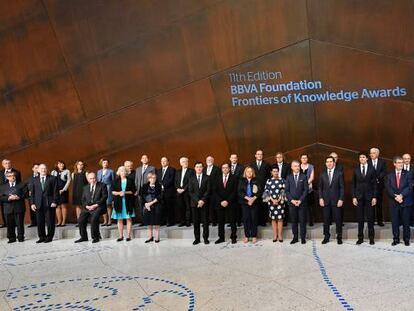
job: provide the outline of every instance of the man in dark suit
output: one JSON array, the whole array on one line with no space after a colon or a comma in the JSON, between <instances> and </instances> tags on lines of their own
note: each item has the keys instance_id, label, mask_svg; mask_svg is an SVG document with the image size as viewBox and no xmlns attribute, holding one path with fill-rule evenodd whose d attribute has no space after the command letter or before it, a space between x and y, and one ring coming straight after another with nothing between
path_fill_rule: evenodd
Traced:
<instances>
[{"instance_id":1,"label":"man in dark suit","mask_svg":"<svg viewBox=\"0 0 414 311\"><path fill-rule=\"evenodd\" d=\"M6 173L7 183L0 186L0 199L3 204L4 212L7 225L7 231L8 243L12 243L16 242L16 225L17 227L17 237L20 243L24 241L24 221L25 203L25 199L27 192L27 188L25 184L17 182L15 172L11 171L11 172Z\"/></svg>"},{"instance_id":2,"label":"man in dark suit","mask_svg":"<svg viewBox=\"0 0 414 311\"><path fill-rule=\"evenodd\" d=\"M38 233L39 239L36 243L48 243L52 241L55 233L55 209L57 205L58 199L57 181L55 177L47 174L47 168L45 164L39 164L39 176L35 178L29 190L30 192L30 199L31 209L36 212ZM45 229L45 223L47 226L47 235Z\"/></svg>"},{"instance_id":3,"label":"man in dark suit","mask_svg":"<svg viewBox=\"0 0 414 311\"><path fill-rule=\"evenodd\" d=\"M276 161L275 165L277 165L280 173L280 177L285 180L287 179L287 176L291 173L290 164L285 161L284 156L282 152L277 152L275 156ZM289 213L288 210L290 209L286 209L285 212L285 216L283 221L283 225L286 226L287 226L289 217Z\"/></svg>"},{"instance_id":4,"label":"man in dark suit","mask_svg":"<svg viewBox=\"0 0 414 311\"><path fill-rule=\"evenodd\" d=\"M403 169L411 173L411 175L413 179L413 187L414 185L414 168L412 164L411 163L411 155L407 153L405 153L402 157L404 165L403 164ZM411 212L410 226L413 227L414 227L414 212Z\"/></svg>"},{"instance_id":5,"label":"man in dark suit","mask_svg":"<svg viewBox=\"0 0 414 311\"><path fill-rule=\"evenodd\" d=\"M32 175L27 178L26 183L27 189L31 189L32 186L36 177L38 176L38 171L39 163L34 163L32 167ZM27 227L33 227L37 226L36 214L37 213L30 208L30 203L29 201L30 220L30 225ZM29 199L30 197L30 192L29 190L28 197Z\"/></svg>"},{"instance_id":6,"label":"man in dark suit","mask_svg":"<svg viewBox=\"0 0 414 311\"><path fill-rule=\"evenodd\" d=\"M161 157L161 168L156 171L157 180L158 180L162 187L162 195L163 217L163 223L166 223L168 227L175 225L174 201L175 197L175 175L176 171L174 167L169 166L169 161L167 157Z\"/></svg>"},{"instance_id":7,"label":"man in dark suit","mask_svg":"<svg viewBox=\"0 0 414 311\"><path fill-rule=\"evenodd\" d=\"M238 163L238 155L236 154L231 154L229 160L230 158L230 172L232 176L236 177L237 183L239 182L243 175L244 171L244 165ZM242 206L237 199L234 204L234 206L236 213L236 218L237 226L240 227L242 226ZM231 226L231 224L228 225Z\"/></svg>"},{"instance_id":8,"label":"man in dark suit","mask_svg":"<svg viewBox=\"0 0 414 311\"><path fill-rule=\"evenodd\" d=\"M221 243L225 241L225 231L224 229L225 225L226 211L229 217L231 228L231 238L232 244L235 244L237 239L236 212L235 208L236 208L235 204L237 197L237 192L238 180L236 176L230 174L230 165L227 163L223 163L221 169L222 173L218 175L212 184L213 184L212 190L213 189L212 194L215 198L218 220L218 235L219 237L215 244Z\"/></svg>"},{"instance_id":9,"label":"man in dark suit","mask_svg":"<svg viewBox=\"0 0 414 311\"><path fill-rule=\"evenodd\" d=\"M195 164L195 174L190 177L188 188L193 215L194 229L194 233L195 239L192 245L196 245L200 243L200 223L203 223L203 234L204 244L209 244L209 232L208 211L206 207L208 203L208 201L210 194L210 185L209 176L203 173L203 165L200 161Z\"/></svg>"},{"instance_id":10,"label":"man in dark suit","mask_svg":"<svg viewBox=\"0 0 414 311\"><path fill-rule=\"evenodd\" d=\"M383 219L383 210L382 206L383 202L384 180L387 173L386 163L384 159L379 158L380 152L379 148L370 148L370 159L367 163L374 168L377 177L376 208L375 207L377 224L380 226L384 226Z\"/></svg>"},{"instance_id":11,"label":"man in dark suit","mask_svg":"<svg viewBox=\"0 0 414 311\"><path fill-rule=\"evenodd\" d=\"M255 161L251 165L255 171L256 177L260 183L260 188L263 189L268 178L270 178L271 169L270 164L263 160L263 150L257 150L255 154ZM260 198L259 220L258 222L260 226L266 226L267 221L269 217L268 208L268 203L264 201Z\"/></svg>"},{"instance_id":12,"label":"man in dark suit","mask_svg":"<svg viewBox=\"0 0 414 311\"><path fill-rule=\"evenodd\" d=\"M330 238L330 227L332 220L332 214L335 214L336 225L337 243L342 245L342 214L341 209L343 208L344 198L344 181L342 172L335 167L335 162L333 157L327 157L325 162L326 168L320 174L318 187L319 195L319 205L323 208L324 230L324 237L322 244L328 243Z\"/></svg>"},{"instance_id":13,"label":"man in dark suit","mask_svg":"<svg viewBox=\"0 0 414 311\"><path fill-rule=\"evenodd\" d=\"M190 177L194 175L194 170L188 167L189 161L187 157L181 157L179 161L181 168L176 171L175 179L176 199L175 209L176 213L179 223L179 227L187 226L188 228L191 224L191 214L190 197L188 191L188 186Z\"/></svg>"},{"instance_id":14,"label":"man in dark suit","mask_svg":"<svg viewBox=\"0 0 414 311\"><path fill-rule=\"evenodd\" d=\"M211 155L206 158L206 165L203 169L203 174L209 176L209 180L212 184L220 174L220 168L215 165L214 164L214 159ZM208 214L209 220L213 227L217 225L217 213L216 206L215 197L211 196L208 202L208 206L206 207L208 210ZM212 189L212 185L210 184L210 189Z\"/></svg>"},{"instance_id":15,"label":"man in dark suit","mask_svg":"<svg viewBox=\"0 0 414 311\"><path fill-rule=\"evenodd\" d=\"M106 212L106 201L108 196L107 187L106 185L97 181L95 173L90 173L86 176L89 184L83 188L82 199L82 210L78 220L78 224L80 233L80 239L76 240L75 243L83 242L88 241L87 226L88 219L90 218L91 225L91 229L92 243L97 243L100 239L99 222L100 216Z\"/></svg>"},{"instance_id":16,"label":"man in dark suit","mask_svg":"<svg viewBox=\"0 0 414 311\"><path fill-rule=\"evenodd\" d=\"M6 175L9 172L14 172L15 174L16 182L19 183L21 182L21 175L19 171L13 168L10 160L8 159L3 159L2 161L2 165L3 169L0 170L0 185L5 184L8 182ZM4 204L0 203L1 216L2 216L3 223L0 227L1 228L3 228L7 226L6 224L4 212L3 205Z\"/></svg>"},{"instance_id":17,"label":"man in dark suit","mask_svg":"<svg viewBox=\"0 0 414 311\"><path fill-rule=\"evenodd\" d=\"M411 172L403 169L404 165L402 157L396 156L393 160L395 169L386 176L385 185L389 199L389 203L392 225L393 238L392 247L400 243L400 223L402 220L403 230L403 239L406 246L410 246L410 224L413 201L413 178Z\"/></svg>"},{"instance_id":18,"label":"man in dark suit","mask_svg":"<svg viewBox=\"0 0 414 311\"><path fill-rule=\"evenodd\" d=\"M293 238L290 244L294 244L298 242L298 223L300 223L300 227L301 243L304 244L306 243L306 217L307 213L306 206L306 197L309 189L308 187L307 176L300 172L300 165L299 161L294 160L296 161L292 161L291 166L292 173L288 176L286 180L285 191L287 199L289 206L289 211L291 219L292 227Z\"/></svg>"},{"instance_id":19,"label":"man in dark suit","mask_svg":"<svg viewBox=\"0 0 414 311\"><path fill-rule=\"evenodd\" d=\"M366 218L368 225L368 234L371 245L375 244L374 239L375 234L374 227L374 217L376 200L377 186L377 176L374 168L368 164L368 155L364 152L359 152L359 165L354 170L352 180L352 201L354 206L357 207L358 229L358 239L356 243L358 245L363 243L364 239L364 224Z\"/></svg>"}]
</instances>

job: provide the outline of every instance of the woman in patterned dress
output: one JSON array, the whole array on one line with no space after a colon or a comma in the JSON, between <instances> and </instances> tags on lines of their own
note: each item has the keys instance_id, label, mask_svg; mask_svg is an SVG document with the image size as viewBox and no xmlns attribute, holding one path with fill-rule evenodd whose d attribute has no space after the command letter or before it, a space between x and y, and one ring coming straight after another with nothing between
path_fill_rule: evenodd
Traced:
<instances>
[{"instance_id":1,"label":"woman in patterned dress","mask_svg":"<svg viewBox=\"0 0 414 311\"><path fill-rule=\"evenodd\" d=\"M273 242L283 242L283 221L285 217L285 204L286 200L285 193L285 182L279 175L279 169L277 165L273 165L271 172L271 178L267 180L264 191L265 191L264 196L268 203L269 207L269 216L272 221L273 237Z\"/></svg>"}]
</instances>

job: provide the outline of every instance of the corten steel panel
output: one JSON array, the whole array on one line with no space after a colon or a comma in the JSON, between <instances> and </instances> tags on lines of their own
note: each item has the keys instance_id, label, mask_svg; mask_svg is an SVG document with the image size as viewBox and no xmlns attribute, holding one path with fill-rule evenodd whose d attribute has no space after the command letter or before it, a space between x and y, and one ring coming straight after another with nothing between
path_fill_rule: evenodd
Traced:
<instances>
[{"instance_id":1,"label":"corten steel panel","mask_svg":"<svg viewBox=\"0 0 414 311\"><path fill-rule=\"evenodd\" d=\"M83 112L69 74L56 77L51 80L46 80L19 91L13 93L13 98L8 101L8 105L13 112L19 126L25 134L20 141L21 145L40 141L54 135L78 122L83 120Z\"/></svg>"},{"instance_id":2,"label":"corten steel panel","mask_svg":"<svg viewBox=\"0 0 414 311\"><path fill-rule=\"evenodd\" d=\"M70 31L55 21L54 22L70 66L74 73L75 82L89 117L97 116L137 102L165 91L204 77L208 75L301 40L307 37L306 20L306 12L303 1L292 2L288 1L224 1L180 20L152 33L142 33L132 28L130 35L134 40L112 49L107 49L100 54L94 46L85 61L77 63L70 54L70 47L66 47L67 41L76 46L93 45L97 36L106 36L98 32L86 32ZM95 23L93 18L88 23ZM73 27L78 26L75 20Z\"/></svg>"},{"instance_id":3,"label":"corten steel panel","mask_svg":"<svg viewBox=\"0 0 414 311\"><path fill-rule=\"evenodd\" d=\"M237 107L232 107L231 96L246 98L246 95L232 95L230 91L230 84L229 73L243 73L251 71L281 71L283 79L277 80L257 81L256 86L261 82L272 83L283 83L291 81L311 80L311 68L309 56L309 42L305 41L295 45L279 50L255 60L236 67L212 77L211 82L222 117L227 136L231 148L241 154L253 154L257 148L263 148L265 152L272 152L276 149L289 150L316 142L314 118L314 109L312 104L285 104ZM288 92L271 94L264 93L263 96L284 95ZM255 97L255 93L247 95L247 97Z\"/></svg>"},{"instance_id":4,"label":"corten steel panel","mask_svg":"<svg viewBox=\"0 0 414 311\"><path fill-rule=\"evenodd\" d=\"M142 34L150 34L169 27L182 19L204 10L222 0L206 0L192 1L184 0L180 1L172 0L139 1L133 0L122 1L122 5L117 0L103 1L88 1L78 0L68 3L63 1L46 0L46 4L53 23L65 48L69 63L78 64L109 50L137 41Z\"/></svg>"},{"instance_id":5,"label":"corten steel panel","mask_svg":"<svg viewBox=\"0 0 414 311\"><path fill-rule=\"evenodd\" d=\"M160 135L167 132L175 131L217 114L214 98L208 79L204 79L182 88L144 102L132 107L124 109L117 113L112 114L89 123L91 132L90 135L94 138L97 149L104 153L110 152L122 148L140 143L140 141L149 139Z\"/></svg>"},{"instance_id":6,"label":"corten steel panel","mask_svg":"<svg viewBox=\"0 0 414 311\"><path fill-rule=\"evenodd\" d=\"M16 0L12 1L0 1L0 34L8 28L13 27L19 24L23 23L29 19L33 18L33 17L43 13L43 8L41 0Z\"/></svg>"},{"instance_id":7,"label":"corten steel panel","mask_svg":"<svg viewBox=\"0 0 414 311\"><path fill-rule=\"evenodd\" d=\"M365 88L373 89L392 88L398 86L407 88L408 95L404 97L380 98L368 98L350 102L328 102L316 104L316 118L318 130L318 141L325 143L355 150L366 149L372 146L378 146L382 149L385 156L390 158L396 154L411 149L410 145L412 134L412 123L414 108L414 64L410 62L366 52L315 41L311 41L312 67L314 79L320 79L324 84L326 88L334 91L345 90L361 90Z\"/></svg>"},{"instance_id":8,"label":"corten steel panel","mask_svg":"<svg viewBox=\"0 0 414 311\"><path fill-rule=\"evenodd\" d=\"M3 122L0 123L0 151L4 152L4 151L13 149L18 148L22 145L27 143L28 139L25 130L22 126L18 115L14 113L16 109L12 103L8 103L0 102L0 115L2 118Z\"/></svg>"},{"instance_id":9,"label":"corten steel panel","mask_svg":"<svg viewBox=\"0 0 414 311\"><path fill-rule=\"evenodd\" d=\"M14 24L0 32L0 91L1 95L12 92L26 86L43 80L52 78L55 75L63 73L67 70L60 48L49 22L48 16L44 9L38 9L39 13L26 20L22 16L20 22Z\"/></svg>"},{"instance_id":10,"label":"corten steel panel","mask_svg":"<svg viewBox=\"0 0 414 311\"><path fill-rule=\"evenodd\" d=\"M333 1L317 0L308 0L309 18L309 29L312 39L316 39L376 52L403 58L414 59L414 40L410 39L414 37L414 2L411 0L400 0L396 1L380 0L367 0L363 1L353 0L337 0Z\"/></svg>"}]
</instances>

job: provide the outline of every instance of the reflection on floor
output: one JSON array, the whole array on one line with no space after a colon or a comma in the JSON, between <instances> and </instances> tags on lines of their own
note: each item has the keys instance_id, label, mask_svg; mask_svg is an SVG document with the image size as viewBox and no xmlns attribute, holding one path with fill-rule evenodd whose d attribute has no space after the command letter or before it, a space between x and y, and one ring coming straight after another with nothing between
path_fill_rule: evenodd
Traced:
<instances>
[{"instance_id":1,"label":"reflection on floor","mask_svg":"<svg viewBox=\"0 0 414 311\"><path fill-rule=\"evenodd\" d=\"M192 246L190 239L163 240L158 244L145 244L143 239L135 239L130 242L117 242L111 238L98 244L75 244L69 239L55 241L49 244L35 244L33 239L20 243L9 244L3 239L0 244L0 310L207 310L399 310L414 310L414 297L412 290L414 283L414 248L401 245L391 247L389 241L379 241L373 246L366 244L357 247L352 240L345 240L342 246L333 242L322 246L319 240L310 240L304 245L290 245L288 240L282 243L263 240L254 245L240 243L236 244L204 245Z\"/></svg>"}]
</instances>

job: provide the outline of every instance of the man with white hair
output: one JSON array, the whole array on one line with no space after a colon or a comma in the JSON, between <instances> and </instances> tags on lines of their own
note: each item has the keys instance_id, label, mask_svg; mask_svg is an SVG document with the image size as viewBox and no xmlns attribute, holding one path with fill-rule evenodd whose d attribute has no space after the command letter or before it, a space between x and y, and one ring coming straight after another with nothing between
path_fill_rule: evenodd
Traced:
<instances>
[{"instance_id":1,"label":"man with white hair","mask_svg":"<svg viewBox=\"0 0 414 311\"><path fill-rule=\"evenodd\" d=\"M368 161L368 165L374 168L377 176L377 191L376 214L376 218L378 226L384 226L383 219L383 214L382 203L383 199L384 183L385 177L387 173L387 169L385 160L379 158L380 153L379 149L374 147L370 149L370 160Z\"/></svg>"},{"instance_id":2,"label":"man with white hair","mask_svg":"<svg viewBox=\"0 0 414 311\"><path fill-rule=\"evenodd\" d=\"M35 243L47 243L52 242L55 231L55 216L57 203L59 199L57 187L57 181L56 177L49 175L45 164L39 164L38 171L39 175L34 178L33 182L30 186L30 201L31 209L36 212L37 224L39 240ZM45 223L47 227L47 234L45 230Z\"/></svg>"},{"instance_id":3,"label":"man with white hair","mask_svg":"<svg viewBox=\"0 0 414 311\"><path fill-rule=\"evenodd\" d=\"M175 204L177 218L179 222L179 227L187 226L188 228L191 224L191 212L190 199L188 191L188 187L189 181L191 176L195 174L193 169L188 167L189 165L189 160L185 157L181 157L179 161L181 168L176 171L175 178L176 200L176 206Z\"/></svg>"},{"instance_id":4,"label":"man with white hair","mask_svg":"<svg viewBox=\"0 0 414 311\"><path fill-rule=\"evenodd\" d=\"M7 173L12 172L14 173L16 180L17 184L21 182L21 176L20 172L12 167L12 162L8 159L3 159L2 161L2 165L3 169L0 170L0 185L7 184L8 182L7 177ZM4 213L4 208L2 203L0 203L0 207L3 223L3 225L0 225L0 229L6 227L6 219Z\"/></svg>"}]
</instances>

